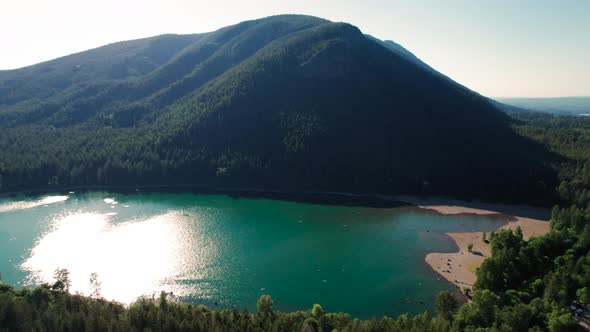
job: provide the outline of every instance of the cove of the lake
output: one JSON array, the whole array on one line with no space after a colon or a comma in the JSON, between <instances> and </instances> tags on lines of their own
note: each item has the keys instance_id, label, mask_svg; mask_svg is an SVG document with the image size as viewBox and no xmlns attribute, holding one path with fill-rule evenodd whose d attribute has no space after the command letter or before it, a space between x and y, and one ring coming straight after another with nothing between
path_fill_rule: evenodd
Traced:
<instances>
[{"instance_id":1,"label":"cove of the lake","mask_svg":"<svg viewBox=\"0 0 590 332\"><path fill-rule=\"evenodd\" d=\"M455 251L455 244L443 233L455 231L489 231L503 225L499 217L443 216L409 208L375 208L322 205L265 199L237 198L221 195L204 195L171 193L115 194L107 191L46 196L0 198L0 270L3 282L23 287L51 281L54 270L64 268L69 270L72 283L71 291L88 294L90 273L97 272L103 298L129 303L141 295L159 294L162 290L173 293L174 298L215 308L229 308L233 306L255 310L257 298L264 293L272 296L275 309L286 311L309 309L315 303L320 303L327 312L347 312L362 318L432 311L436 294L443 290L452 290L453 286L429 269L423 259L427 252Z\"/></svg>"}]
</instances>

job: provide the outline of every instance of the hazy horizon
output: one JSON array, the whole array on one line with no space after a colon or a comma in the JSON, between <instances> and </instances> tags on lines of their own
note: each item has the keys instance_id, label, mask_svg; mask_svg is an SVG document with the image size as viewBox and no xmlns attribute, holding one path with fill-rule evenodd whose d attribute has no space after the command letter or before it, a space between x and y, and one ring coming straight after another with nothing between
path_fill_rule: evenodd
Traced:
<instances>
[{"instance_id":1,"label":"hazy horizon","mask_svg":"<svg viewBox=\"0 0 590 332\"><path fill-rule=\"evenodd\" d=\"M208 32L243 21L281 14L305 14L353 24L366 33L383 40L393 40L445 75L475 91L494 98L538 98L590 96L590 45L587 41L590 28L590 2L570 0L560 2L524 0L517 3L503 0L487 3L459 0L443 3L433 0L416 2L402 1L370 0L362 4L351 1L324 0L318 1L305 0L294 3L280 3L269 0L255 0L246 5L234 0L213 3L183 0L159 1L145 1L133 0L122 3L112 0L97 3L89 2L82 6L74 0L60 0L49 3L37 3L31 0L8 3L0 15L0 29L11 32L0 35L0 42L3 46L3 55L0 59L0 70L16 69L117 42L170 33L184 34Z\"/></svg>"},{"instance_id":2,"label":"hazy horizon","mask_svg":"<svg viewBox=\"0 0 590 332\"><path fill-rule=\"evenodd\" d=\"M590 98L590 95L565 95L563 96L558 96L538 97L518 96L487 96L494 99L557 99L578 98Z\"/></svg>"}]
</instances>

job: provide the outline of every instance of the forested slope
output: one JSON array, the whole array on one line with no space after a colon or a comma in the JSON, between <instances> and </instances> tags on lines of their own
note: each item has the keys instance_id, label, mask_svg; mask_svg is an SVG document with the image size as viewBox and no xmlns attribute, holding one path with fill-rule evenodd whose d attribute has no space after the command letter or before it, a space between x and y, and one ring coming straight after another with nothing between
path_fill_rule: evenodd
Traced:
<instances>
[{"instance_id":1,"label":"forested slope","mask_svg":"<svg viewBox=\"0 0 590 332\"><path fill-rule=\"evenodd\" d=\"M520 114L515 120L514 131L542 144L554 153L561 155L563 162L555 165L561 182L557 187L562 203L552 211L551 233L525 241L521 232L504 230L489 236L492 254L477 271L478 278L474 289L463 289L473 302L459 306L453 294L441 293L436 300L436 312L414 316L382 317L366 320L355 319L344 313L324 313L320 306L314 306L312 310L284 313L272 310L272 300L267 296L260 297L255 314L238 308L230 310L213 310L206 307L168 301L165 294L158 300L141 299L127 308L122 305L100 299L99 283L93 283L94 294L92 298L68 294L68 273L59 272L55 283L30 290L17 290L0 282L0 329L27 331L102 331L113 330L132 331L148 329L155 331L432 331L450 332L469 331L538 331L565 332L582 331L581 323L590 324L590 119L544 115Z\"/></svg>"},{"instance_id":2,"label":"forested slope","mask_svg":"<svg viewBox=\"0 0 590 332\"><path fill-rule=\"evenodd\" d=\"M553 201L556 176L550 165L559 157L512 130L513 121L483 97L455 83L392 46L362 34L355 26L306 16L286 15L245 22L205 34L181 36L170 35L114 44L19 70L0 72L0 170L2 190L89 185L133 185L189 183L219 187L243 187L291 191L313 190L453 195L546 204Z\"/></svg>"},{"instance_id":3,"label":"forested slope","mask_svg":"<svg viewBox=\"0 0 590 332\"><path fill-rule=\"evenodd\" d=\"M488 100L434 72L394 45L395 50L367 36L351 25L303 16L279 16L242 23L205 34L182 36L169 35L115 44L18 70L0 72L0 191L44 187L55 188L80 185L204 184L216 187L251 187L289 191L316 190L429 194L442 194L547 204L559 202L552 215L551 233L525 241L519 232L501 231L491 238L492 255L478 270L476 288L467 292L474 302L459 306L447 292L437 298L437 314L358 321L345 314L324 314L319 306L310 311L285 314L273 311L269 297L261 297L256 314L235 310L215 311L199 306L142 299L128 308L115 303L67 294L66 280L32 290L17 290L0 283L0 329L19 330L288 330L323 331L340 330L385 331L576 331L590 315L590 119L526 114L506 115Z\"/></svg>"}]
</instances>

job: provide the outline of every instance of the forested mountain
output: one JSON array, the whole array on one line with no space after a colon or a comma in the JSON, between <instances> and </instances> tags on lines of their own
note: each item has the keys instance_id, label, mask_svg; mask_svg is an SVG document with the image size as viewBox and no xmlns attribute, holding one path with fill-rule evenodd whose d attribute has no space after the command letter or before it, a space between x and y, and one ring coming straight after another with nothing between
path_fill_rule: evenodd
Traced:
<instances>
[{"instance_id":1,"label":"forested mountain","mask_svg":"<svg viewBox=\"0 0 590 332\"><path fill-rule=\"evenodd\" d=\"M501 230L488 236L491 254L477 270L477 280L475 287L462 289L471 302L460 305L451 293L443 292L437 296L435 313L422 313L413 317L406 315L359 320L345 313L325 313L317 303L310 310L285 313L273 310L273 300L267 295L262 295L258 300L255 313L240 309L210 309L203 306L167 300L164 292L159 299L141 298L127 307L101 298L99 283L90 279L92 298L68 293L70 283L68 270L57 270L54 285L45 284L33 289L16 289L0 282L0 329L11 331L237 331L381 331L499 332L526 331L568 332L585 331L590 323L590 174L590 119L585 117L567 117L542 114L518 114L514 129L520 134L542 143L568 161L558 166L560 183L557 189L562 203L554 208L551 219L551 232L525 241L522 231Z\"/></svg>"},{"instance_id":2,"label":"forested mountain","mask_svg":"<svg viewBox=\"0 0 590 332\"><path fill-rule=\"evenodd\" d=\"M21 69L0 72L0 185L3 190L53 186L98 185L186 184L296 191L313 190L427 194L441 194L545 203L552 202L556 178L549 165L560 159L541 145L514 132L514 121L485 98L456 83L426 65L398 45L368 37L352 25L305 16L283 15L239 23L210 33L194 35L168 35L114 44Z\"/></svg>"},{"instance_id":3,"label":"forested mountain","mask_svg":"<svg viewBox=\"0 0 590 332\"><path fill-rule=\"evenodd\" d=\"M491 255L477 271L478 280L473 290L465 290L473 302L459 306L448 292L438 296L436 316L424 315L366 320L353 319L347 314L325 314L319 305L308 311L285 313L273 311L271 298L262 295L255 314L233 310L211 310L204 307L167 301L165 294L158 300L141 299L128 307L100 299L68 294L67 279L30 290L17 290L0 282L0 330L105 330L334 331L579 331L590 320L590 118L519 113L510 117L497 109L506 107L465 88L429 67L401 46L365 35L353 26L312 17L288 15L245 22L205 34L179 36L169 35L118 43L17 70L0 71L0 190L101 185L203 184L215 187L254 188L293 191L310 190L437 194L561 204L553 210L550 233L524 241L521 231L500 231L490 236Z\"/></svg>"}]
</instances>

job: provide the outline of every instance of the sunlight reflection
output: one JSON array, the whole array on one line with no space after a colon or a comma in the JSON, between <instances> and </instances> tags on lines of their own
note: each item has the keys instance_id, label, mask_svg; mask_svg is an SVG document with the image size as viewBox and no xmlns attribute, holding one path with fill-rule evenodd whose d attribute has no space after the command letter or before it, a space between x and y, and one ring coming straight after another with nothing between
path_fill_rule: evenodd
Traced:
<instances>
[{"instance_id":1,"label":"sunlight reflection","mask_svg":"<svg viewBox=\"0 0 590 332\"><path fill-rule=\"evenodd\" d=\"M104 202L108 204L112 204L115 205L119 203L117 202L116 201L116 200L112 198L106 198L102 200L104 201Z\"/></svg>"},{"instance_id":2,"label":"sunlight reflection","mask_svg":"<svg viewBox=\"0 0 590 332\"><path fill-rule=\"evenodd\" d=\"M0 204L0 212L5 212L17 210L28 209L33 208L39 206L52 204L62 202L67 200L70 196L49 196L33 201L23 201L15 202L4 204Z\"/></svg>"},{"instance_id":3,"label":"sunlight reflection","mask_svg":"<svg viewBox=\"0 0 590 332\"><path fill-rule=\"evenodd\" d=\"M178 212L170 212L143 220L132 220L117 224L110 221L107 214L79 213L56 219L53 223L51 231L41 238L21 267L31 272L31 283L52 282L54 269L63 268L69 269L72 284L71 291L90 294L89 279L91 273L96 272L102 284L102 297L128 303L143 295L157 294L162 290L184 297L190 290L174 282L178 278L199 278L212 257L210 253L214 251L210 245L204 250L199 250L198 227L194 227L195 220L184 218Z\"/></svg>"}]
</instances>

